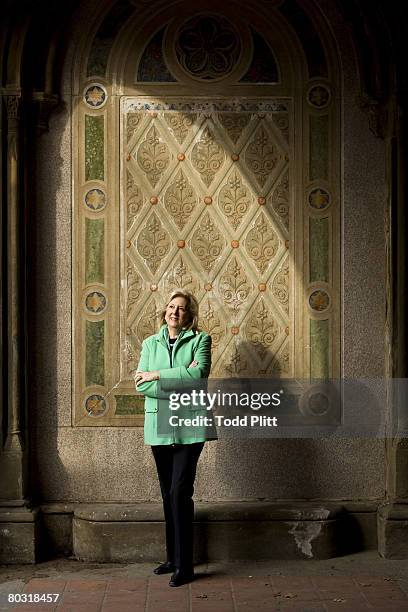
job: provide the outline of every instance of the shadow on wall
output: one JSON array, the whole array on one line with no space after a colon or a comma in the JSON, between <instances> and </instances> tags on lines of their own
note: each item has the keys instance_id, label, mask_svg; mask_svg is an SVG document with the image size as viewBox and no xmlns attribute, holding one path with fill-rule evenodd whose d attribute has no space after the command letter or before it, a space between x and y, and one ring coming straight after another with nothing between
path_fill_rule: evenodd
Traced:
<instances>
[{"instance_id":1,"label":"shadow on wall","mask_svg":"<svg viewBox=\"0 0 408 612\"><path fill-rule=\"evenodd\" d=\"M71 192L66 190L67 178L63 179L64 172L70 174L70 110L65 103L61 103L50 118L50 130L40 136L31 145L33 174L30 178L32 188L28 213L28 294L29 298L27 323L29 342L28 396L30 445L30 485L33 504L38 505L45 500L50 501L48 492L58 481L58 490L65 490L70 499L70 482L63 464L59 459L58 438L58 427L71 427L71 351L70 322L67 326L65 338L57 322L63 318L71 322ZM63 240L64 246L56 243ZM56 138L55 134L61 134L61 138Z\"/></svg>"}]
</instances>

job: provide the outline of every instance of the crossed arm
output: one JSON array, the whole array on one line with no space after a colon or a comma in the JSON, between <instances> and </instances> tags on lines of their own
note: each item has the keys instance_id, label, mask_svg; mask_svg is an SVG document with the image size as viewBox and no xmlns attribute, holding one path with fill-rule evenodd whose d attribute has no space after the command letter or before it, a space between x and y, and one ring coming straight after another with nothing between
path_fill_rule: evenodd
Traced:
<instances>
[{"instance_id":1,"label":"crossed arm","mask_svg":"<svg viewBox=\"0 0 408 612\"><path fill-rule=\"evenodd\" d=\"M147 371L143 371L138 369L134 376L136 387L144 382L149 382L156 381L160 379L160 370ZM189 368L196 367L199 363L195 360L193 360L188 367Z\"/></svg>"},{"instance_id":2,"label":"crossed arm","mask_svg":"<svg viewBox=\"0 0 408 612\"><path fill-rule=\"evenodd\" d=\"M138 367L134 377L137 390L150 397L158 397L157 381L161 380L161 388L165 390L168 380L171 385L171 381L186 382L190 382L202 378L207 378L210 372L211 364L211 336L203 336L200 341L195 352L193 361L187 366L179 366L157 370L149 371L149 347L147 343L143 341L141 355Z\"/></svg>"}]
</instances>

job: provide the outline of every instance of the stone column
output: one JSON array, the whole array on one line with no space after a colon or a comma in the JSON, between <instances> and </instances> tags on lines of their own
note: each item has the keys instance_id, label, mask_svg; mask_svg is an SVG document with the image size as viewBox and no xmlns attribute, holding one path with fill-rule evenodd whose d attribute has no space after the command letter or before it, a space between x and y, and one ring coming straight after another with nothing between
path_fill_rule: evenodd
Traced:
<instances>
[{"instance_id":1,"label":"stone column","mask_svg":"<svg viewBox=\"0 0 408 612\"><path fill-rule=\"evenodd\" d=\"M4 381L6 387L4 395L7 399L5 442L0 455L0 563L26 563L35 561L38 536L37 512L30 509L27 497L27 461L28 457L25 404L23 375L26 364L24 352L24 310L25 306L21 301L22 290L21 273L24 234L21 230L21 220L23 216L23 199L20 191L21 169L20 141L21 137L20 117L21 91L7 89L3 92L7 115L7 146L5 151L7 166L5 180L7 184L6 221L5 235L7 243L6 253L7 275L7 298L4 310L7 324L7 340L3 349L6 365L7 374Z\"/></svg>"},{"instance_id":2,"label":"stone column","mask_svg":"<svg viewBox=\"0 0 408 612\"><path fill-rule=\"evenodd\" d=\"M408 443L407 418L400 419L408 410L407 400L408 396L408 325L407 321L408 305L408 242L407 237L408 207L408 194L406 186L406 178L408 170L408 91L399 92L395 118L396 126L391 155L392 162L391 181L391 215L392 219L391 234L391 279L393 291L392 308L392 358L393 362L392 375L394 379L402 379L401 385L393 384L392 409L392 435L388 447L388 478L387 501L378 511L378 529L379 551L382 556L393 559L408 559Z\"/></svg>"}]
</instances>

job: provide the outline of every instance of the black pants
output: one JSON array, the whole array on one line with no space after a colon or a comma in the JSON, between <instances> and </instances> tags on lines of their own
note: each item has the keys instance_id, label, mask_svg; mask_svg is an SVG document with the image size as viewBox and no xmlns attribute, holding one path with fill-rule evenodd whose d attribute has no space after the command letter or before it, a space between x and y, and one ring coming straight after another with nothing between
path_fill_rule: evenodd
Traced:
<instances>
[{"instance_id":1,"label":"black pants","mask_svg":"<svg viewBox=\"0 0 408 612\"><path fill-rule=\"evenodd\" d=\"M204 445L204 442L189 444L163 445L151 446L155 461L160 483L166 527L166 538L167 560L173 563L177 568L190 573L193 569L193 529L194 507L193 496L197 462Z\"/></svg>"}]
</instances>

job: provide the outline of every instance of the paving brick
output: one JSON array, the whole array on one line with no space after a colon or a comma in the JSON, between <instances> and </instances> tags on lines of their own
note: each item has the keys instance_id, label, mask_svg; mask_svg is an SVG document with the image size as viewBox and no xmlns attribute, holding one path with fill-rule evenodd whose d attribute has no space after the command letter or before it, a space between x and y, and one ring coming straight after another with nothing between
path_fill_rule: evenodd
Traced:
<instances>
[{"instance_id":1,"label":"paving brick","mask_svg":"<svg viewBox=\"0 0 408 612\"><path fill-rule=\"evenodd\" d=\"M136 606L132 603L125 604L127 603L122 603L119 605L114 603L110 605L103 605L101 612L145 612L145 606Z\"/></svg>"},{"instance_id":2,"label":"paving brick","mask_svg":"<svg viewBox=\"0 0 408 612\"><path fill-rule=\"evenodd\" d=\"M294 601L305 601L303 602L312 601L320 601L319 593L317 590L311 591L299 591L292 589L293 590L272 591L271 596L277 601L281 602Z\"/></svg>"},{"instance_id":3,"label":"paving brick","mask_svg":"<svg viewBox=\"0 0 408 612\"><path fill-rule=\"evenodd\" d=\"M20 612L49 612L53 609L57 612L247 612L289 611L316 612L326 611L357 612L361 610L387 610L391 612L408 611L408 596L395 580L390 580L383 576L358 575L354 576L253 576L233 576L203 575L200 579L176 589L168 587L169 576L138 578L109 578L105 580L92 578L67 580L44 578L33 578L24 587L25 593L61 593L58 603L45 604L41 602L36 604L22 603L15 607Z\"/></svg>"},{"instance_id":4,"label":"paving brick","mask_svg":"<svg viewBox=\"0 0 408 612\"><path fill-rule=\"evenodd\" d=\"M397 586L387 588L387 587L378 586L370 588L361 588L361 592L366 596L370 596L377 593L384 597L393 597L396 595L407 597L403 590Z\"/></svg>"},{"instance_id":5,"label":"paving brick","mask_svg":"<svg viewBox=\"0 0 408 612\"><path fill-rule=\"evenodd\" d=\"M388 607L385 607L384 604L377 606L370 606L370 611L381 612L389 611L390 612L407 612L408 608L408 607L407 603L400 604L398 603L394 603L393 601L392 608Z\"/></svg>"},{"instance_id":6,"label":"paving brick","mask_svg":"<svg viewBox=\"0 0 408 612\"><path fill-rule=\"evenodd\" d=\"M362 604L358 607L345 604L337 603L333 603L331 604L325 604L325 609L329 612L358 612L366 610L372 610L372 608L365 604ZM387 612L383 607L382 612Z\"/></svg>"},{"instance_id":7,"label":"paving brick","mask_svg":"<svg viewBox=\"0 0 408 612\"><path fill-rule=\"evenodd\" d=\"M234 605L208 604L201 604L193 604L192 609L193 612L234 612Z\"/></svg>"},{"instance_id":8,"label":"paving brick","mask_svg":"<svg viewBox=\"0 0 408 612\"><path fill-rule=\"evenodd\" d=\"M231 589L230 585L226 585L222 587L214 587L214 585L207 583L208 584L191 585L191 592L193 596L197 596L203 594L210 595L227 594L231 594Z\"/></svg>"},{"instance_id":9,"label":"paving brick","mask_svg":"<svg viewBox=\"0 0 408 612\"><path fill-rule=\"evenodd\" d=\"M145 597L141 597L137 592L131 591L117 591L115 592L106 593L103 600L105 604L114 601L126 603L127 602L131 602L137 605L141 606L145 604Z\"/></svg>"},{"instance_id":10,"label":"paving brick","mask_svg":"<svg viewBox=\"0 0 408 612\"><path fill-rule=\"evenodd\" d=\"M215 591L218 590L230 590L231 586L230 580L229 578L225 579L214 578L210 577L202 578L192 581L191 586L193 590L200 589L210 588Z\"/></svg>"},{"instance_id":11,"label":"paving brick","mask_svg":"<svg viewBox=\"0 0 408 612\"><path fill-rule=\"evenodd\" d=\"M76 604L68 604L57 608L57 612L100 612L101 608L100 605L84 603L86 604L80 604L74 603ZM30 611L33 612L33 610Z\"/></svg>"},{"instance_id":12,"label":"paving brick","mask_svg":"<svg viewBox=\"0 0 408 612\"><path fill-rule=\"evenodd\" d=\"M315 590L311 577L287 576L274 576L269 578L270 583L272 583L275 588L279 590L298 590L296 591Z\"/></svg>"},{"instance_id":13,"label":"paving brick","mask_svg":"<svg viewBox=\"0 0 408 612\"><path fill-rule=\"evenodd\" d=\"M311 602L303 603L305 602L287 603L282 605L277 609L287 612L291 611L296 612L302 611L303 612L326 612L326 607L318 601L313 601L315 602Z\"/></svg>"},{"instance_id":14,"label":"paving brick","mask_svg":"<svg viewBox=\"0 0 408 612\"><path fill-rule=\"evenodd\" d=\"M99 594L82 592L76 593L65 593L61 599L57 608L58 611L62 606L97 606L99 609L101 606L103 601L104 595L103 593Z\"/></svg>"},{"instance_id":15,"label":"paving brick","mask_svg":"<svg viewBox=\"0 0 408 612\"><path fill-rule=\"evenodd\" d=\"M138 593L134 591L118 591L116 592L111 592L106 594L103 601L104 606L109 605L113 602L121 602L122 605L124 605L131 602L133 606L144 607L146 603L146 596Z\"/></svg>"},{"instance_id":16,"label":"paving brick","mask_svg":"<svg viewBox=\"0 0 408 612\"><path fill-rule=\"evenodd\" d=\"M23 592L30 593L61 593L64 591L66 584L66 580L54 580L38 578L33 578L24 586Z\"/></svg>"},{"instance_id":17,"label":"paving brick","mask_svg":"<svg viewBox=\"0 0 408 612\"><path fill-rule=\"evenodd\" d=\"M270 598L259 598L258 600L246 599L236 600L235 604L239 610L246 610L246 612L249 610L262 610L271 608L275 609L277 607L278 609L281 605L280 601Z\"/></svg>"},{"instance_id":18,"label":"paving brick","mask_svg":"<svg viewBox=\"0 0 408 612\"><path fill-rule=\"evenodd\" d=\"M311 579L314 585L318 588L322 590L329 590L340 589L348 590L352 591L357 589L357 586L354 581L352 577L336 576L312 576Z\"/></svg>"},{"instance_id":19,"label":"paving brick","mask_svg":"<svg viewBox=\"0 0 408 612\"><path fill-rule=\"evenodd\" d=\"M171 603L167 602L156 602L154 603L149 603L148 609L147 607L148 612L178 612L190 609L186 606L182 607L176 602Z\"/></svg>"},{"instance_id":20,"label":"paving brick","mask_svg":"<svg viewBox=\"0 0 408 612\"><path fill-rule=\"evenodd\" d=\"M127 579L111 579L107 582L106 587L106 592L115 591L136 591L141 592L146 591L147 587L147 579L135 578L131 578Z\"/></svg>"},{"instance_id":21,"label":"paving brick","mask_svg":"<svg viewBox=\"0 0 408 612\"><path fill-rule=\"evenodd\" d=\"M100 592L102 588L104 592L106 585L106 581L102 580L92 580L90 579L84 580L74 579L76 580L71 580L66 583L65 591L89 591L89 592L93 591Z\"/></svg>"},{"instance_id":22,"label":"paving brick","mask_svg":"<svg viewBox=\"0 0 408 612\"><path fill-rule=\"evenodd\" d=\"M53 611L57 609L57 604L53 604L52 606L48 606L44 605L39 606L39 604L32 602L34 603L17 604L13 604L13 607L7 609L14 609L19 611L17 612L48 612Z\"/></svg>"},{"instance_id":23,"label":"paving brick","mask_svg":"<svg viewBox=\"0 0 408 612\"><path fill-rule=\"evenodd\" d=\"M325 601L331 602L336 599L344 600L350 603L353 602L357 603L366 601L362 593L358 592L344 592L340 589L330 591L319 591L319 599L322 601L327 602Z\"/></svg>"},{"instance_id":24,"label":"paving brick","mask_svg":"<svg viewBox=\"0 0 408 612\"><path fill-rule=\"evenodd\" d=\"M197 595L191 594L191 600L194 605L200 603L212 604L219 603L224 605L233 604L233 598L231 593L211 594L204 593Z\"/></svg>"}]
</instances>

